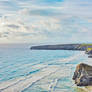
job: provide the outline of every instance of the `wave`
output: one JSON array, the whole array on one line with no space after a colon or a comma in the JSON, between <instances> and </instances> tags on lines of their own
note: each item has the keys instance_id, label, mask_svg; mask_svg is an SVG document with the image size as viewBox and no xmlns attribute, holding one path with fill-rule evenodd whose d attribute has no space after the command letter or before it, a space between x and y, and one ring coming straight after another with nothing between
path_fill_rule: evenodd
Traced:
<instances>
[{"instance_id":1,"label":"wave","mask_svg":"<svg viewBox=\"0 0 92 92\"><path fill-rule=\"evenodd\" d=\"M30 75L21 79L21 78L16 80L10 81L12 82L7 82L0 84L0 88L1 92L20 92L29 87L30 86L31 86L36 82L47 76L48 76L58 70L59 69L55 66L51 66L47 68L45 68L41 71L39 71L41 72L31 76Z\"/></svg>"},{"instance_id":2,"label":"wave","mask_svg":"<svg viewBox=\"0 0 92 92\"><path fill-rule=\"evenodd\" d=\"M39 69L41 70L35 73L29 74L26 76L22 76L22 77L11 80L10 80L0 83L0 92L21 92L26 90L31 87L36 83L44 79L47 80L49 79L47 78L51 77L52 80L49 84L48 88L45 89L48 89L49 92L53 92L54 91L59 79L63 77L66 77L71 76L71 66L66 67L64 66L61 67L61 65L48 65L48 63L45 63L43 64L34 65L33 68L35 69ZM73 60L78 59L76 58L81 57L79 56L84 54L82 53L78 54L67 58L66 59L62 59L55 61L51 61L54 62L59 62L57 63L64 62L71 62Z\"/></svg>"}]
</instances>

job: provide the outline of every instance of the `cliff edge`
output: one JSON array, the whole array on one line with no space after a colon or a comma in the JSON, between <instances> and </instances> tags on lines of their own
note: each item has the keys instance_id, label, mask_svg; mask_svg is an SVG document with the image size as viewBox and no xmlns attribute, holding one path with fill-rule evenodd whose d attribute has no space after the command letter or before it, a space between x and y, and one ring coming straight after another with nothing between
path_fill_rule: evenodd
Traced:
<instances>
[{"instance_id":1,"label":"cliff edge","mask_svg":"<svg viewBox=\"0 0 92 92\"><path fill-rule=\"evenodd\" d=\"M92 66L82 63L80 64L78 64L75 71L72 79L74 80L76 85L80 87L86 87L84 88L83 89L89 92L92 92Z\"/></svg>"}]
</instances>

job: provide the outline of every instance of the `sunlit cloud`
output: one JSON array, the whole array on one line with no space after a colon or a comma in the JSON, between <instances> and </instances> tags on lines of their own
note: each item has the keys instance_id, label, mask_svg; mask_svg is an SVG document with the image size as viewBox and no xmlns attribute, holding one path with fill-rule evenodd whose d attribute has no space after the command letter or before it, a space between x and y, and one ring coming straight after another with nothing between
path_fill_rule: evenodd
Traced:
<instances>
[{"instance_id":1,"label":"sunlit cloud","mask_svg":"<svg viewBox=\"0 0 92 92\"><path fill-rule=\"evenodd\" d=\"M40 0L13 0L15 1L9 0L3 0L1 1L0 2L0 43L26 43L24 42L31 43L66 43L87 42L91 42L92 38L91 36L92 32L92 14L91 10L92 6L92 1L90 0L84 0L86 1L80 0L54 0L56 1L50 0L44 0L46 1Z\"/></svg>"}]
</instances>

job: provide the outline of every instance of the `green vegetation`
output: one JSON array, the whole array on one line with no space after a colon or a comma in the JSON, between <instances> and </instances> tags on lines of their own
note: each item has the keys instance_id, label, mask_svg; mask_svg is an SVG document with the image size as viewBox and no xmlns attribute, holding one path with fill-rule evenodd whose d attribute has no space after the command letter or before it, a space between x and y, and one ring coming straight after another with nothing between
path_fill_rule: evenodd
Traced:
<instances>
[{"instance_id":1,"label":"green vegetation","mask_svg":"<svg viewBox=\"0 0 92 92\"><path fill-rule=\"evenodd\" d=\"M87 48L87 51L91 51L92 49L92 48Z\"/></svg>"},{"instance_id":2,"label":"green vegetation","mask_svg":"<svg viewBox=\"0 0 92 92\"><path fill-rule=\"evenodd\" d=\"M89 48L89 46L92 46L92 44L82 44L77 48L87 47L88 50L92 50L92 48Z\"/></svg>"}]
</instances>

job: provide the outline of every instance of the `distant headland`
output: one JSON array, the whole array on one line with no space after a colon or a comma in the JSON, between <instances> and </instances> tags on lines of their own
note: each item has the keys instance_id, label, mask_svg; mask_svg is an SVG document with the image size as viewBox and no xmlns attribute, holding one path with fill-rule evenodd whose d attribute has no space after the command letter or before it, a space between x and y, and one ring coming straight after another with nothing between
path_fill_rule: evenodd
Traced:
<instances>
[{"instance_id":1,"label":"distant headland","mask_svg":"<svg viewBox=\"0 0 92 92\"><path fill-rule=\"evenodd\" d=\"M82 51L86 51L84 52L90 56L87 57L92 57L92 44L59 44L57 45L47 45L33 46L32 45L31 50L69 50Z\"/></svg>"}]
</instances>

